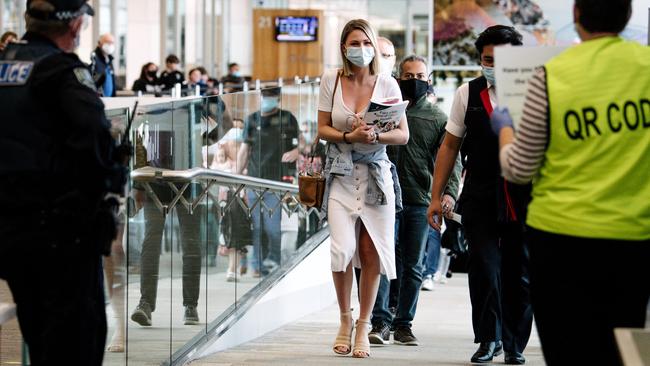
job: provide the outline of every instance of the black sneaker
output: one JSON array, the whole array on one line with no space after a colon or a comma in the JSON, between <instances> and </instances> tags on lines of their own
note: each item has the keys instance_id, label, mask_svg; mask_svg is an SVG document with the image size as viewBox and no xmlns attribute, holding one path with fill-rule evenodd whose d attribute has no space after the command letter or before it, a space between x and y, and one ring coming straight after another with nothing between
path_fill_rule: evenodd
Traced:
<instances>
[{"instance_id":1,"label":"black sneaker","mask_svg":"<svg viewBox=\"0 0 650 366\"><path fill-rule=\"evenodd\" d=\"M399 345L418 346L419 344L417 338L413 334L411 328L407 326L398 326L395 331L393 335L394 343Z\"/></svg>"},{"instance_id":2,"label":"black sneaker","mask_svg":"<svg viewBox=\"0 0 650 366\"><path fill-rule=\"evenodd\" d=\"M142 326L151 326L152 324L151 307L148 303L140 302L133 312L130 319Z\"/></svg>"},{"instance_id":3,"label":"black sneaker","mask_svg":"<svg viewBox=\"0 0 650 366\"><path fill-rule=\"evenodd\" d=\"M187 325L194 325L199 324L199 319L198 312L195 306L185 306L184 317L184 324Z\"/></svg>"},{"instance_id":4,"label":"black sneaker","mask_svg":"<svg viewBox=\"0 0 650 366\"><path fill-rule=\"evenodd\" d=\"M368 335L369 341L372 344L388 344L390 339L390 328L387 324L383 323L376 323L378 324L373 324L372 329Z\"/></svg>"}]
</instances>

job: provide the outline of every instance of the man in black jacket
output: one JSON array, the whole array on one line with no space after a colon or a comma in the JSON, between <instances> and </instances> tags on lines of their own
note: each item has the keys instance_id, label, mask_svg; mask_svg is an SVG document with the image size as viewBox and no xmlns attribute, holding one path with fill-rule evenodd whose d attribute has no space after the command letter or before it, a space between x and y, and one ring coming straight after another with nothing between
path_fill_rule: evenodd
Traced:
<instances>
[{"instance_id":1,"label":"man in black jacket","mask_svg":"<svg viewBox=\"0 0 650 366\"><path fill-rule=\"evenodd\" d=\"M464 187L459 202L469 253L468 273L475 343L480 343L480 347L470 360L476 363L486 363L505 351L505 364L525 364L523 353L530 336L533 315L530 299L528 264L528 250L523 237L527 205L530 199L530 185L522 186L509 183L502 178L499 162L498 139L490 128L490 116L496 103L496 85L494 77L494 47L502 44L521 45L522 36L512 27L497 25L488 28L480 35L475 44L480 55L483 76L464 84L457 90L446 129L447 133L437 157L432 192L433 197L427 214L431 225L440 231L441 215L451 208L441 204L440 200L458 152L466 158Z\"/></svg>"},{"instance_id":2,"label":"man in black jacket","mask_svg":"<svg viewBox=\"0 0 650 366\"><path fill-rule=\"evenodd\" d=\"M99 37L98 45L91 55L91 68L94 80L100 94L105 97L114 97L116 94L116 86L115 71L113 63L115 48L114 37L110 34L107 33Z\"/></svg>"},{"instance_id":3,"label":"man in black jacket","mask_svg":"<svg viewBox=\"0 0 650 366\"><path fill-rule=\"evenodd\" d=\"M3 112L0 133L0 221L0 278L7 280L17 306L17 314L22 334L28 346L32 365L101 365L106 337L106 320L103 283L101 272L101 253L105 253L115 235L115 220L105 200L106 193L122 191L127 172L116 161L113 139L89 69L73 52L78 45L79 37L88 16L95 12L84 0L31 0L27 2L26 24L27 32L19 43L12 43L0 55L0 108Z\"/></svg>"},{"instance_id":4,"label":"man in black jacket","mask_svg":"<svg viewBox=\"0 0 650 366\"><path fill-rule=\"evenodd\" d=\"M180 70L180 59L176 55L170 54L165 61L165 70L161 73L160 77L160 81L163 90L169 90L173 88L176 84L183 84L185 80L183 73Z\"/></svg>"}]
</instances>

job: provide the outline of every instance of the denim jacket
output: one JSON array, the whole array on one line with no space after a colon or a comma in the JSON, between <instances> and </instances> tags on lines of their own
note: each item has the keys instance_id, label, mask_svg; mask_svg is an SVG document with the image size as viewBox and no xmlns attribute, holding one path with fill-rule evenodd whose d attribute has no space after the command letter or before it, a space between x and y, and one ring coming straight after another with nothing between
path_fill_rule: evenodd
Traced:
<instances>
[{"instance_id":1,"label":"denim jacket","mask_svg":"<svg viewBox=\"0 0 650 366\"><path fill-rule=\"evenodd\" d=\"M365 197L365 203L373 205L387 205L386 194L383 189L386 185L383 179L382 170L382 166L379 162L384 161L389 163L393 182L393 187L395 195L395 200L396 212L402 211L402 206L401 189L395 165L388 158L385 147L370 153L361 153L351 150L342 152L336 143L328 143L326 163L324 171L326 182L320 214L322 220L327 219L327 213L329 193L334 176L338 175L347 176L351 175L355 163L368 165L369 178L367 191Z\"/></svg>"}]
</instances>

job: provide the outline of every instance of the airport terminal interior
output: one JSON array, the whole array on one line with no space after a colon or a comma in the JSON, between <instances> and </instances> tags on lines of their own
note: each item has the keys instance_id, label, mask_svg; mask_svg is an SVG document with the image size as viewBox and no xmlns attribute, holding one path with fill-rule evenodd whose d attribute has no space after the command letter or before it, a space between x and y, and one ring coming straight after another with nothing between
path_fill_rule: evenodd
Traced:
<instances>
[{"instance_id":1,"label":"airport terminal interior","mask_svg":"<svg viewBox=\"0 0 650 366\"><path fill-rule=\"evenodd\" d=\"M300 204L298 178L301 172L321 169L326 159L325 144L314 140L318 133L320 81L325 72L342 66L340 39L342 28L352 19L364 18L390 46L376 54L385 72L399 78L399 62L408 55L420 55L427 63L428 99L449 116L458 86L481 75L480 60L474 45L481 31L496 24L510 25L522 35L524 47L571 47L580 41L574 28L571 1L545 0L90 0L95 13L82 33L76 53L93 71L111 69L98 89L114 134L131 140L133 147L128 184L121 199L120 232L103 264L108 327L104 365L336 365L370 361L377 365L466 365L475 349L468 283L466 251L436 246L426 253L437 258L434 269L424 278L413 328L419 339L418 347L403 347L395 344L371 345L371 360L361 361L333 354L332 345L338 330L339 313L330 268L330 241L328 221L322 221L318 209ZM30 365L27 346L23 343L8 287L0 280L0 365ZM15 32L18 39L25 33L26 0L0 0L0 33ZM633 14L621 37L647 46L650 0L633 0ZM627 332L621 347L650 365L648 323L644 332ZM535 326L524 354L527 365L546 365ZM353 318L359 312L358 294L353 290ZM602 272L616 271L614 264Z\"/></svg>"}]
</instances>

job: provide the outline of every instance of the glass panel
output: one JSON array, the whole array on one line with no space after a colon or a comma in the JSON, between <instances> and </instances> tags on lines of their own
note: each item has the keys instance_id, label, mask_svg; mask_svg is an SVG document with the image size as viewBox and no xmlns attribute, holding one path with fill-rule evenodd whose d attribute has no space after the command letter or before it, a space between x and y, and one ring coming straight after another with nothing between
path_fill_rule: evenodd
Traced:
<instances>
[{"instance_id":1,"label":"glass panel","mask_svg":"<svg viewBox=\"0 0 650 366\"><path fill-rule=\"evenodd\" d=\"M141 365L168 361L175 352L180 352L195 336L204 334L224 312L237 306L237 300L260 283L261 279L276 270L294 255L299 246L316 231L317 217L298 213L296 203L279 192L268 192L263 189L206 181L191 183L137 180L131 183L127 214L128 219L123 246L116 243L114 258L126 274L126 280L117 278L120 272L113 270L113 289L119 291L119 283L127 283L126 303L119 312L120 304L113 295L112 305L117 311L109 314L109 337L118 332L120 324L126 323L126 355L107 353L106 363ZM311 140L317 131L316 120L317 82L298 85L200 98L192 98L141 107L133 123L131 137L135 147L132 170L151 168L177 170L204 168L281 182L296 183L299 165L304 165L311 148ZM125 109L106 112L115 126L123 128L127 121ZM282 199L289 203L289 210L282 210ZM127 260L119 262L120 249Z\"/></svg>"},{"instance_id":2,"label":"glass panel","mask_svg":"<svg viewBox=\"0 0 650 366\"><path fill-rule=\"evenodd\" d=\"M166 184L158 182L133 182L131 195L134 199L136 209L130 212L127 230L128 295L127 302L127 312L129 316L127 331L127 356L129 365L141 365L161 362L170 358L170 328L172 305L171 289L173 284L172 267L174 238L178 236L178 225L175 219L174 209L167 215L162 205L169 205L172 196L170 187ZM153 167L163 169L175 169L173 145L174 133L173 128L172 103L141 107L133 123L133 138L135 149L133 168ZM151 326L147 321L147 310L151 310Z\"/></svg>"},{"instance_id":3,"label":"glass panel","mask_svg":"<svg viewBox=\"0 0 650 366\"><path fill-rule=\"evenodd\" d=\"M171 334L171 352L175 352L197 334L205 332L206 301L205 280L201 282L201 275L205 273L205 264L203 260L206 247L205 225L207 212L204 200L200 200L201 185L197 183L177 183L173 194L180 199L173 210L173 219L174 231L172 237L170 263L172 271L170 312L172 333ZM203 98L173 102L173 170L184 170L201 166L202 133L205 129L203 114Z\"/></svg>"},{"instance_id":4,"label":"glass panel","mask_svg":"<svg viewBox=\"0 0 650 366\"><path fill-rule=\"evenodd\" d=\"M298 164L298 171L304 171L309 168L319 173L324 168L325 156L325 146L324 142L319 140L314 146L314 139L318 132L318 103L319 83L315 82L300 84L300 115L301 137L301 155ZM299 224L298 237L296 243L296 250L321 227L317 211L313 211L308 214L299 213ZM313 159L310 157L313 153Z\"/></svg>"},{"instance_id":5,"label":"glass panel","mask_svg":"<svg viewBox=\"0 0 650 366\"><path fill-rule=\"evenodd\" d=\"M124 237L126 233L125 224L127 219L126 200L120 206L118 219L121 224L118 228L117 238L113 242L111 249L111 256L103 258L104 262L104 274L108 306L107 311L107 323L108 327L107 338L107 350L104 365L123 365L126 361L125 349L126 331L126 311L125 306L126 302L127 272ZM114 131L124 132L128 123L128 109L115 109L106 111L106 115Z\"/></svg>"},{"instance_id":6,"label":"glass panel","mask_svg":"<svg viewBox=\"0 0 650 366\"><path fill-rule=\"evenodd\" d=\"M261 279L263 274L262 265L260 236L259 203L256 204L259 194L252 189L245 189L236 195L236 187L231 187L229 194L234 200L229 206L225 206L224 219L231 225L230 229L224 225L224 231L230 230L232 234L231 239L239 249L239 254L234 259L239 262L240 275L237 284L236 298L238 299L255 286ZM235 159L235 172L259 177L259 162L261 149L260 120L261 91L250 91L223 95L223 100L232 119L232 125L230 129L224 128L225 135L222 139L230 157ZM235 204L245 203L246 208L254 207L246 217L241 217L241 212ZM233 230L236 226L241 229Z\"/></svg>"},{"instance_id":7,"label":"glass panel","mask_svg":"<svg viewBox=\"0 0 650 366\"><path fill-rule=\"evenodd\" d=\"M269 88L261 91L261 103L256 110L252 104L248 107L251 112L245 120L244 134L246 142L250 148L247 170L250 176L276 181L290 181L295 173L295 160L286 155L297 143L297 123L295 117L288 111L282 109L281 88ZM252 211L253 231L253 242L252 265L254 273L259 273L263 276L277 269L282 262L281 253L281 211L279 194L268 192L255 192L249 189L248 194L249 205L256 204ZM296 125L292 135L288 132L286 125Z\"/></svg>"},{"instance_id":8,"label":"glass panel","mask_svg":"<svg viewBox=\"0 0 650 366\"><path fill-rule=\"evenodd\" d=\"M204 235L206 239L206 293L206 312L205 317L208 324L218 317L235 302L235 282L237 278L237 251L234 245L239 243L236 236L238 228L232 226L227 213L222 217L222 213L232 195L227 186L214 184L209 187L207 195L203 201L206 213ZM236 144L241 144L241 132L238 140L234 138L227 141L227 137L232 136L226 133L232 127L231 106L223 100L231 96L227 95L223 98L215 96L204 99L203 112L201 165L205 168L222 171L228 173L234 172L236 156ZM241 207L235 202L231 207ZM203 188L207 187L207 183L203 183ZM248 218L242 214L243 220ZM231 251L227 246L233 246Z\"/></svg>"}]
</instances>

